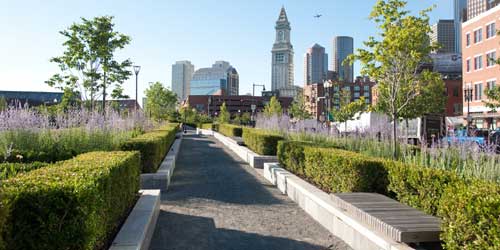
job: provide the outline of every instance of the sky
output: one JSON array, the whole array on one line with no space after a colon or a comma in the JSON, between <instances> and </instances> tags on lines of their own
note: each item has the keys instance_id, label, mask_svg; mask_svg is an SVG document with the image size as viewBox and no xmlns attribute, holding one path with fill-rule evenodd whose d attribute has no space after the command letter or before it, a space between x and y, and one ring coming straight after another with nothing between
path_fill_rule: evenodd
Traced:
<instances>
[{"instance_id":1,"label":"sky","mask_svg":"<svg viewBox=\"0 0 500 250\"><path fill-rule=\"evenodd\" d=\"M117 58L122 60L128 58L141 67L139 75L139 99L142 100L143 93L149 83L159 81L167 87L171 85L171 65L180 60L190 60L198 68L209 67L217 60L229 61L239 72L240 80L240 94L252 93L252 83L265 84L268 90L271 86L271 51L275 36L274 26L279 14L281 6L285 6L291 26L291 42L294 47L295 77L295 85L303 86L303 58L305 51L315 43L322 45L331 57L332 38L338 35L353 36L355 49L364 47L362 42L372 35L376 35L377 31L372 21L367 18L376 0L316 0L312 1L300 0L254 0L250 1L236 0L145 0L141 1L109 0L0 0L0 29L2 33L0 37L0 90L47 91L56 90L43 83L58 71L57 65L49 62L50 58L61 55L65 49L62 45L64 40L59 31L64 30L82 17L89 18L105 15L115 16L116 30L132 37L131 43L117 54ZM453 15L453 0L409 0L408 9L415 13L422 9L436 5L431 15L431 24L440 19L451 19ZM135 97L135 76L124 82L125 94ZM355 76L361 67L355 63ZM317 14L322 14L322 18L313 18Z\"/></svg>"}]
</instances>

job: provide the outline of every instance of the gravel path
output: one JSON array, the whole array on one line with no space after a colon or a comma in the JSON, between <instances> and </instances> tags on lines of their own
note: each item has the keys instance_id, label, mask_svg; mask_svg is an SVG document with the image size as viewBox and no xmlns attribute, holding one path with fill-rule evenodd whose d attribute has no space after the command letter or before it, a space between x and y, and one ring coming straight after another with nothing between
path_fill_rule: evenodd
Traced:
<instances>
[{"instance_id":1,"label":"gravel path","mask_svg":"<svg viewBox=\"0 0 500 250\"><path fill-rule=\"evenodd\" d=\"M304 212L292 201L273 187L247 164L241 161L238 157L212 137L199 136L191 134L184 137L172 183L167 194L163 196L161 210L157 226L149 250L158 250L162 249L177 250L213 249L220 250L261 250L350 249L345 243L333 236Z\"/></svg>"}]
</instances>

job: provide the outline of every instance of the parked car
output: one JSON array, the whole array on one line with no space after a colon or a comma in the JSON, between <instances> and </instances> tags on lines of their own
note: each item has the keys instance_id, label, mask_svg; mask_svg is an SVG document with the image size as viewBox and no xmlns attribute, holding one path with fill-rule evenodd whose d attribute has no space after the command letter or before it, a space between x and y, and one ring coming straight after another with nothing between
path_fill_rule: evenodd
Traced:
<instances>
[{"instance_id":1,"label":"parked car","mask_svg":"<svg viewBox=\"0 0 500 250\"><path fill-rule=\"evenodd\" d=\"M495 130L490 136L490 143L495 146L496 153L500 153L500 130Z\"/></svg>"}]
</instances>

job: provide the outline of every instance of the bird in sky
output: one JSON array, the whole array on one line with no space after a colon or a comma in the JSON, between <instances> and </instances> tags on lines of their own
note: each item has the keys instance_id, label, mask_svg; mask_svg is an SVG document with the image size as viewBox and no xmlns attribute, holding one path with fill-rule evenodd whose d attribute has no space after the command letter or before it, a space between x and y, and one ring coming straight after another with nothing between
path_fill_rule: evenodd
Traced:
<instances>
[{"instance_id":1,"label":"bird in sky","mask_svg":"<svg viewBox=\"0 0 500 250\"><path fill-rule=\"evenodd\" d=\"M318 14L313 17L317 18L320 18L322 15L323 14Z\"/></svg>"}]
</instances>

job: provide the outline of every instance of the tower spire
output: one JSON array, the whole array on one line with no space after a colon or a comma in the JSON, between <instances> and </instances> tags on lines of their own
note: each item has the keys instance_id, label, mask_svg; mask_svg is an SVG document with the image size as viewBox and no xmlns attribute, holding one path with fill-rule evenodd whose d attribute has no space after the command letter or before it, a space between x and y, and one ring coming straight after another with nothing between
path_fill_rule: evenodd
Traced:
<instances>
[{"instance_id":1,"label":"tower spire","mask_svg":"<svg viewBox=\"0 0 500 250\"><path fill-rule=\"evenodd\" d=\"M283 5L281 9L280 14L278 20L278 22L282 21L286 21L287 22L288 20L286 12L284 5Z\"/></svg>"}]
</instances>

